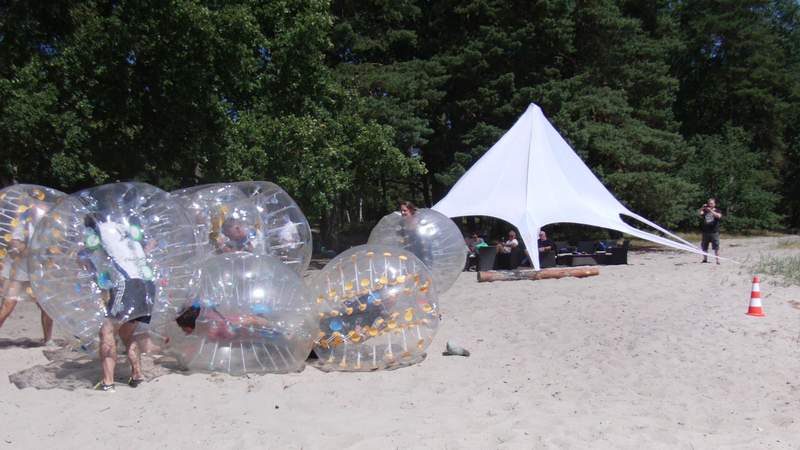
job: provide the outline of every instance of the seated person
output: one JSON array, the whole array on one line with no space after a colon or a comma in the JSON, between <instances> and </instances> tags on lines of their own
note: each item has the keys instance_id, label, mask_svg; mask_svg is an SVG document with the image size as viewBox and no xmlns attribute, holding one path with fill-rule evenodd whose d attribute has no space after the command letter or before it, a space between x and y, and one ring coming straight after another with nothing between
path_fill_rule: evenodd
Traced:
<instances>
[{"instance_id":1,"label":"seated person","mask_svg":"<svg viewBox=\"0 0 800 450\"><path fill-rule=\"evenodd\" d=\"M469 251L468 256L467 265L466 269L468 270L473 266L477 267L478 261L478 253L479 249L483 247L487 247L487 245L477 232L473 232L465 241Z\"/></svg>"},{"instance_id":2,"label":"seated person","mask_svg":"<svg viewBox=\"0 0 800 450\"><path fill-rule=\"evenodd\" d=\"M517 238L515 230L510 230L507 235L507 238L496 245L497 258L495 262L495 267L503 269L514 269L511 256L513 251L518 248L520 244Z\"/></svg>"},{"instance_id":3,"label":"seated person","mask_svg":"<svg viewBox=\"0 0 800 450\"><path fill-rule=\"evenodd\" d=\"M510 254L513 249L519 246L519 242L517 239L515 230L510 230L507 235L506 239L497 244L496 249L498 254Z\"/></svg>"},{"instance_id":4,"label":"seated person","mask_svg":"<svg viewBox=\"0 0 800 450\"><path fill-rule=\"evenodd\" d=\"M557 252L556 244L551 240L548 239L545 231L540 231L537 243L538 247L538 251L541 253L550 252Z\"/></svg>"},{"instance_id":5,"label":"seated person","mask_svg":"<svg viewBox=\"0 0 800 450\"><path fill-rule=\"evenodd\" d=\"M470 237L465 240L468 247L470 253L477 253L478 249L486 245L483 239L479 236L478 232L472 232Z\"/></svg>"}]
</instances>

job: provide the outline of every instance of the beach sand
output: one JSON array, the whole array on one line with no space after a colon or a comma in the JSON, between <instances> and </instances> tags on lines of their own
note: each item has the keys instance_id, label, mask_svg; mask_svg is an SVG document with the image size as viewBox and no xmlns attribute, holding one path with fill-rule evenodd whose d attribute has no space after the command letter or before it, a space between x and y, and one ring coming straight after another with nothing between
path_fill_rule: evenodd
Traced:
<instances>
[{"instance_id":1,"label":"beach sand","mask_svg":"<svg viewBox=\"0 0 800 450\"><path fill-rule=\"evenodd\" d=\"M126 386L127 366L120 365L116 393L95 392L87 389L100 378L98 363L32 345L41 334L35 305L22 303L0 331L0 435L0 448L281 448L741 448L800 448L800 286L784 286L780 279L763 275L761 286L766 318L747 317L754 262L763 254L797 254L798 250L777 249L777 242L790 238L754 238L723 241L723 253L745 263L701 264L697 255L667 251L630 254L628 266L602 266L599 276L582 279L477 283L475 273L465 271L451 290L439 297L444 320L424 362L418 365L393 371L370 373L325 373L310 367L297 374L236 378L224 375L178 373L147 363L152 379L135 390ZM447 340L471 350L471 357L442 356ZM7 380L26 373L33 385L51 389L19 388Z\"/></svg>"}]
</instances>

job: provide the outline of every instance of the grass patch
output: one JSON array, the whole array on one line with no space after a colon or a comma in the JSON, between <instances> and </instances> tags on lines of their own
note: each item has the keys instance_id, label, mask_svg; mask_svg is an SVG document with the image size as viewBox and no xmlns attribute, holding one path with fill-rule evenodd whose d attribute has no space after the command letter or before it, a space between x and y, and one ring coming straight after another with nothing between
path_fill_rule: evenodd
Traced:
<instances>
[{"instance_id":1,"label":"grass patch","mask_svg":"<svg viewBox=\"0 0 800 450\"><path fill-rule=\"evenodd\" d=\"M779 249L800 249L800 239L782 239L777 242L776 247Z\"/></svg>"},{"instance_id":2,"label":"grass patch","mask_svg":"<svg viewBox=\"0 0 800 450\"><path fill-rule=\"evenodd\" d=\"M778 257L766 255L761 257L754 268L757 273L761 273L779 276L783 278L786 283L791 284L800 285L800 255L782 257Z\"/></svg>"}]
</instances>

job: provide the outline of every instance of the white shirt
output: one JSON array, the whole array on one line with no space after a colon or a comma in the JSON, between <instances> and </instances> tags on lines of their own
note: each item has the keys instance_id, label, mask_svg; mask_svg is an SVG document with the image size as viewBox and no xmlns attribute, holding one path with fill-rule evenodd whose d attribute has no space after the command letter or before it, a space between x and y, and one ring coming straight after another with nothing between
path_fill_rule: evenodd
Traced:
<instances>
[{"instance_id":1,"label":"white shirt","mask_svg":"<svg viewBox=\"0 0 800 450\"><path fill-rule=\"evenodd\" d=\"M125 225L109 221L107 222L97 222L97 227L100 235L102 246L124 277L128 279L149 279L145 253L140 243L134 240L128 235L129 227Z\"/></svg>"},{"instance_id":2,"label":"white shirt","mask_svg":"<svg viewBox=\"0 0 800 450\"><path fill-rule=\"evenodd\" d=\"M510 253L513 248L518 246L518 242L517 239L512 239L510 240L504 241L502 244L502 253Z\"/></svg>"}]
</instances>

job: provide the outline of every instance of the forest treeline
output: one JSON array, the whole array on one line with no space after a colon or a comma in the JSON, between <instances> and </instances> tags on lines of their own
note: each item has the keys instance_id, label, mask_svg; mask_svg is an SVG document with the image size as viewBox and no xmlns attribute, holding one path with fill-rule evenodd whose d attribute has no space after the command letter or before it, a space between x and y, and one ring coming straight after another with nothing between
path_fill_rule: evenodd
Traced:
<instances>
[{"instance_id":1,"label":"forest treeline","mask_svg":"<svg viewBox=\"0 0 800 450\"><path fill-rule=\"evenodd\" d=\"M5 184L15 181L43 184L67 191L118 180L141 180L169 189L222 180L265 179L283 186L328 236L352 223L372 221L391 210L399 197L430 206L509 128L530 102L536 102L608 188L628 207L668 227L695 227L697 207L709 196L715 196L727 214L727 230L798 228L800 219L800 6L796 0L387 0L164 1L10 0L0 3L0 176Z\"/></svg>"}]
</instances>

